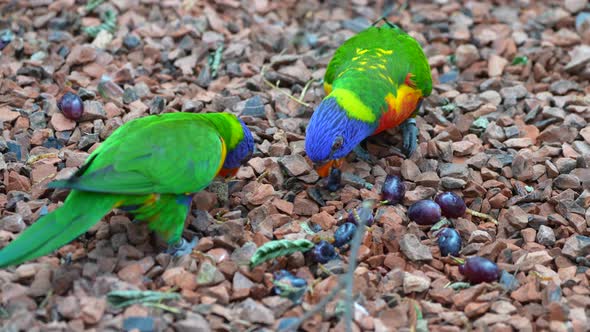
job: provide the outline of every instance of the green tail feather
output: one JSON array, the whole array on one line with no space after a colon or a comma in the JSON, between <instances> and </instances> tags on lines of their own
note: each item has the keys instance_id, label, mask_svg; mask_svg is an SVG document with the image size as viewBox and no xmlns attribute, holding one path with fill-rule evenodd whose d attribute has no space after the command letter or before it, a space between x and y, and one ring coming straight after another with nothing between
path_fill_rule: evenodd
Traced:
<instances>
[{"instance_id":1,"label":"green tail feather","mask_svg":"<svg viewBox=\"0 0 590 332\"><path fill-rule=\"evenodd\" d=\"M50 182L47 186L47 188L51 189L62 188L69 188L70 180L71 179L66 179L68 180L58 180Z\"/></svg>"},{"instance_id":2,"label":"green tail feather","mask_svg":"<svg viewBox=\"0 0 590 332\"><path fill-rule=\"evenodd\" d=\"M111 210L121 197L117 195L107 195L99 193L83 192L74 190L70 193L63 206L42 217L29 227L15 240L0 251L0 268L17 264L43 256L70 242L85 232L95 224L106 214Z\"/></svg>"}]
</instances>

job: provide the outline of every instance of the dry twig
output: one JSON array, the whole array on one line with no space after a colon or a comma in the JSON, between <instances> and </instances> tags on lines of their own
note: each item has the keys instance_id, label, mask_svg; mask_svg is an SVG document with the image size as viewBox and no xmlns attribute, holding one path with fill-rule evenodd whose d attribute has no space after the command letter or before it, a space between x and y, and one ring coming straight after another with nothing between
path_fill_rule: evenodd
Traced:
<instances>
[{"instance_id":1,"label":"dry twig","mask_svg":"<svg viewBox=\"0 0 590 332\"><path fill-rule=\"evenodd\" d=\"M290 94L284 91L283 89L279 88L280 81L275 84L267 80L264 76L266 68L266 66L263 66L260 74L263 81L266 84L270 87L284 94L291 99L296 102L304 106L309 107L310 107L310 104L303 102L302 98L303 99L307 90L313 81L314 80L310 80L306 85L302 91L300 98L297 98Z\"/></svg>"}]
</instances>

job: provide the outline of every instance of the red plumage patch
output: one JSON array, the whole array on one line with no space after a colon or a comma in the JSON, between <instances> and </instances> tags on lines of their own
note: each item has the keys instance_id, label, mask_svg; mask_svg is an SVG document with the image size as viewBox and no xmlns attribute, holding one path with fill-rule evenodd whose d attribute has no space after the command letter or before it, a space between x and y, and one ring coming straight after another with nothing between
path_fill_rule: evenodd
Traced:
<instances>
[{"instance_id":1,"label":"red plumage patch","mask_svg":"<svg viewBox=\"0 0 590 332\"><path fill-rule=\"evenodd\" d=\"M397 122L398 115L396 111L390 106L392 105L388 105L388 110L382 115L380 119L378 128L375 131L373 135L377 134L383 131L388 129L393 128L397 125L398 120Z\"/></svg>"},{"instance_id":2,"label":"red plumage patch","mask_svg":"<svg viewBox=\"0 0 590 332\"><path fill-rule=\"evenodd\" d=\"M382 115L379 121L379 125L373 134L374 135L397 126L409 118L416 108L421 97L421 92L415 88L410 86L411 85L404 84L397 90L397 97L390 94L385 98L387 105L387 110ZM411 79L409 74L406 80Z\"/></svg>"},{"instance_id":3,"label":"red plumage patch","mask_svg":"<svg viewBox=\"0 0 590 332\"><path fill-rule=\"evenodd\" d=\"M405 79L404 84L405 84L410 87L415 89L416 87L416 86L412 79L414 75L415 74L409 73L408 73Z\"/></svg>"}]
</instances>

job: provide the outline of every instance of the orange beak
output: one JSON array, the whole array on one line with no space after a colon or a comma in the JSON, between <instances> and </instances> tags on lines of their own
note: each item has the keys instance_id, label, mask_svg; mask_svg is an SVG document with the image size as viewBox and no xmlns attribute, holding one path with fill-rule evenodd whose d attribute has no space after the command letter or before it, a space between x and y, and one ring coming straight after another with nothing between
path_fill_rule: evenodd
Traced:
<instances>
[{"instance_id":1,"label":"orange beak","mask_svg":"<svg viewBox=\"0 0 590 332\"><path fill-rule=\"evenodd\" d=\"M316 172L317 172L319 176L323 178L329 176L331 168L334 167L334 168L338 168L342 165L343 159L340 159L336 160L331 160L322 165L318 167L316 167Z\"/></svg>"},{"instance_id":2,"label":"orange beak","mask_svg":"<svg viewBox=\"0 0 590 332\"><path fill-rule=\"evenodd\" d=\"M239 167L236 168L228 169L223 168L218 172L218 176L225 177L235 177L239 169Z\"/></svg>"}]
</instances>

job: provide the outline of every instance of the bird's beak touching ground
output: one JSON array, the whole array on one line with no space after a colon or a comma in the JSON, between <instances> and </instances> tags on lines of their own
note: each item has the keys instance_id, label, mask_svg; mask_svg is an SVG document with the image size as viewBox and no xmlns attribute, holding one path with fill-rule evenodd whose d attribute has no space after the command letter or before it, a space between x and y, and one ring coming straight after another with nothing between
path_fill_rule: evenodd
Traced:
<instances>
[{"instance_id":1,"label":"bird's beak touching ground","mask_svg":"<svg viewBox=\"0 0 590 332\"><path fill-rule=\"evenodd\" d=\"M329 176L331 168L338 168L342 165L343 159L338 159L336 160L331 160L321 165L316 165L315 169L319 176L323 178Z\"/></svg>"}]
</instances>

